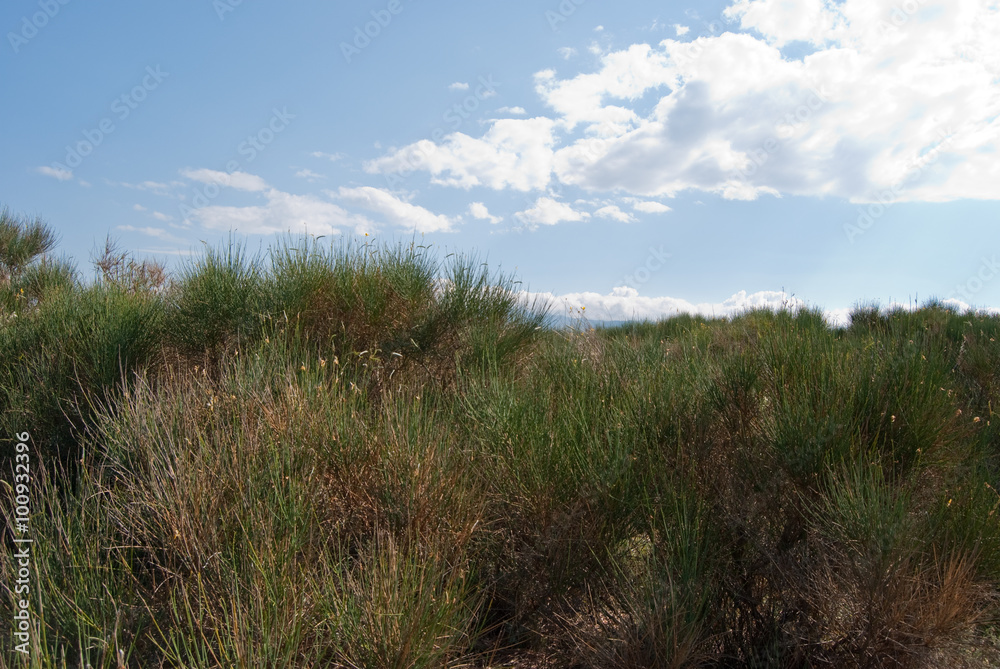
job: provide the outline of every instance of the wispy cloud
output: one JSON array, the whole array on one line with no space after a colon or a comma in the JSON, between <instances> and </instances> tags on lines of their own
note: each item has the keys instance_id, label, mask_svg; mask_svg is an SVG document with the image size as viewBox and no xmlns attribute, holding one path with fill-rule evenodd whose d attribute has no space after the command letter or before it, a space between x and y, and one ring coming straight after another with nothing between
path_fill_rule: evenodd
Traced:
<instances>
[{"instance_id":1,"label":"wispy cloud","mask_svg":"<svg viewBox=\"0 0 1000 669\"><path fill-rule=\"evenodd\" d=\"M315 172L309 169L301 169L295 173L295 177L305 179L311 183L317 182L317 181L325 179L326 177Z\"/></svg>"},{"instance_id":2,"label":"wispy cloud","mask_svg":"<svg viewBox=\"0 0 1000 669\"><path fill-rule=\"evenodd\" d=\"M73 172L65 169L47 166L42 166L35 168L37 173L62 181L73 180Z\"/></svg>"},{"instance_id":3,"label":"wispy cloud","mask_svg":"<svg viewBox=\"0 0 1000 669\"><path fill-rule=\"evenodd\" d=\"M150 226L146 227L138 227L130 225L118 225L115 229L122 231L138 233L164 241L178 243L186 243L188 241L174 236L164 229Z\"/></svg>"},{"instance_id":4,"label":"wispy cloud","mask_svg":"<svg viewBox=\"0 0 1000 669\"><path fill-rule=\"evenodd\" d=\"M319 151L313 151L310 155L317 158L324 158L334 162L341 160L346 157L346 154L340 153L327 153Z\"/></svg>"},{"instance_id":5,"label":"wispy cloud","mask_svg":"<svg viewBox=\"0 0 1000 669\"><path fill-rule=\"evenodd\" d=\"M229 173L204 168L198 169L186 169L180 171L181 175L188 179L207 184L214 184L250 192L257 192L267 190L268 186L266 182L258 176L238 171Z\"/></svg>"}]
</instances>

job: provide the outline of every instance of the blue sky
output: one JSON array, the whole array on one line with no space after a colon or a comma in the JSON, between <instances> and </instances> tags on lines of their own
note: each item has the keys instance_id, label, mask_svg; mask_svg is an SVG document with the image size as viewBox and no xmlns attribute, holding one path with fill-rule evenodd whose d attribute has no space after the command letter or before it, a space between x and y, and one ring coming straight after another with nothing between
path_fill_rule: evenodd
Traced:
<instances>
[{"instance_id":1,"label":"blue sky","mask_svg":"<svg viewBox=\"0 0 1000 669\"><path fill-rule=\"evenodd\" d=\"M829 311L834 320L857 302L942 298L982 307L999 307L1000 129L1000 4L994 0L759 0L609 3L596 0L425 2L418 0L272 3L226 0L159 3L13 0L0 7L0 75L6 94L0 113L0 203L19 213L39 215L61 234L60 248L88 272L91 254L109 233L125 248L174 264L235 232L257 249L281 232L423 240L443 250L476 251L564 309L585 306L593 318L654 317L682 310L721 314L793 298Z\"/></svg>"}]
</instances>

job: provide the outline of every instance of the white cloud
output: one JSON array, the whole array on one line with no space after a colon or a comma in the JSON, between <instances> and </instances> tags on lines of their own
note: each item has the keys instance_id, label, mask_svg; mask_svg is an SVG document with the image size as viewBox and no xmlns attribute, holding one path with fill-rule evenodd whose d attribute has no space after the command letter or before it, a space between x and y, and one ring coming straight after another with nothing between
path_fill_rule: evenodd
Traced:
<instances>
[{"instance_id":1,"label":"white cloud","mask_svg":"<svg viewBox=\"0 0 1000 669\"><path fill-rule=\"evenodd\" d=\"M327 153L319 151L315 151L310 154L312 157L329 159L331 161L335 162L340 160L346 157L346 154L340 153Z\"/></svg>"},{"instance_id":2,"label":"white cloud","mask_svg":"<svg viewBox=\"0 0 1000 669\"><path fill-rule=\"evenodd\" d=\"M305 179L311 183L315 182L326 178L322 175L316 173L309 169L301 169L295 173L295 177Z\"/></svg>"},{"instance_id":3,"label":"white cloud","mask_svg":"<svg viewBox=\"0 0 1000 669\"><path fill-rule=\"evenodd\" d=\"M638 200L633 202L633 209L645 213L651 213L655 214L660 213L666 213L672 210L670 207L661 203L653 201L644 201Z\"/></svg>"},{"instance_id":4,"label":"white cloud","mask_svg":"<svg viewBox=\"0 0 1000 669\"><path fill-rule=\"evenodd\" d=\"M737 0L723 14L728 18L739 19L743 28L756 30L765 36L769 42L780 48L791 41L806 41L815 44L824 44L844 34L847 28L845 24L846 16L833 3L826 0ZM884 4L877 0L871 4Z\"/></svg>"},{"instance_id":5,"label":"white cloud","mask_svg":"<svg viewBox=\"0 0 1000 669\"><path fill-rule=\"evenodd\" d=\"M465 82L454 82L448 86L449 90L458 91L465 91L469 89L469 84Z\"/></svg>"},{"instance_id":6,"label":"white cloud","mask_svg":"<svg viewBox=\"0 0 1000 669\"><path fill-rule=\"evenodd\" d=\"M686 26L679 24L674 24L675 31L677 36L683 36L687 34L690 30L690 28Z\"/></svg>"},{"instance_id":7,"label":"white cloud","mask_svg":"<svg viewBox=\"0 0 1000 669\"><path fill-rule=\"evenodd\" d=\"M642 297L634 287L620 286L607 295L591 292L585 292L556 295L549 293L523 293L529 299L536 298L553 304L553 314L559 314L560 308L568 312L580 313L582 307L586 317L591 320L659 320L682 313L702 315L708 317L730 317L754 308L780 309L785 306L791 309L798 309L806 306L803 301L779 291L763 291L751 294L741 291L719 303L692 303L683 299L671 297Z\"/></svg>"},{"instance_id":8,"label":"white cloud","mask_svg":"<svg viewBox=\"0 0 1000 669\"><path fill-rule=\"evenodd\" d=\"M336 193L330 192L332 196L381 215L390 224L419 232L434 232L451 231L454 221L446 216L437 214L401 199L391 192L377 188L365 186L353 188L341 187Z\"/></svg>"},{"instance_id":9,"label":"white cloud","mask_svg":"<svg viewBox=\"0 0 1000 669\"><path fill-rule=\"evenodd\" d=\"M200 169L184 169L180 171L181 175L192 180L207 184L214 184L251 192L260 192L268 189L267 183L258 176L238 171L229 173L202 168Z\"/></svg>"},{"instance_id":10,"label":"white cloud","mask_svg":"<svg viewBox=\"0 0 1000 669\"><path fill-rule=\"evenodd\" d=\"M73 173L72 171L60 168L45 166L41 166L35 169L40 174L54 178L61 181L73 180Z\"/></svg>"},{"instance_id":11,"label":"white cloud","mask_svg":"<svg viewBox=\"0 0 1000 669\"><path fill-rule=\"evenodd\" d=\"M233 206L212 205L193 210L191 217L206 228L217 230L235 229L248 234L269 234L287 232L305 232L318 235L338 234L341 228L366 229L371 227L371 222L364 217L352 214L337 205L309 195L295 195L272 189L264 193L267 201L264 205L239 207Z\"/></svg>"},{"instance_id":12,"label":"white cloud","mask_svg":"<svg viewBox=\"0 0 1000 669\"><path fill-rule=\"evenodd\" d=\"M684 43L664 39L660 50L639 54L660 77L666 90L650 114L636 120L623 112L617 129L599 116L608 112L599 102L621 82L603 68L598 82L583 75L562 83L549 77L543 88L557 110L570 109L570 100L577 100L577 111L562 114L572 122L587 122L589 131L602 141L586 138L556 152L556 170L559 181L599 190L619 190L648 195L670 194L690 188L719 193L728 198L753 199L764 193L815 196L832 195L871 202L877 194L895 185L897 200L996 199L1000 164L991 158L1000 142L1000 52L987 30L1000 30L1000 8L964 2L965 10L929 0L901 28L885 37L870 29L880 16L851 1L842 5L784 3L792 14L773 24L754 23L773 43L745 34L728 33ZM793 39L808 39L821 48L801 60L785 59L777 46ZM944 137L952 137L935 162L922 167L918 158L942 144ZM763 3L740 3L746 22ZM655 89L656 77L632 80ZM892 4L876 3L887 18L891 15ZM922 12L937 13L934 21L921 21Z\"/></svg>"},{"instance_id":13,"label":"white cloud","mask_svg":"<svg viewBox=\"0 0 1000 669\"><path fill-rule=\"evenodd\" d=\"M499 190L508 188L525 191L544 188L550 181L552 170L552 153L554 123L550 118L539 117L531 119L497 119L482 138L474 138L462 133L449 134L440 145L426 139L397 150L386 156L368 162L363 166L367 172L382 174L405 174L417 169L428 171L432 176L433 183L464 188L483 186Z\"/></svg>"},{"instance_id":14,"label":"white cloud","mask_svg":"<svg viewBox=\"0 0 1000 669\"><path fill-rule=\"evenodd\" d=\"M153 255L160 254L182 256L193 256L202 252L199 250L189 248L187 249L169 248L147 249L139 248L134 250L137 253L149 254ZM178 243L187 243L182 241Z\"/></svg>"},{"instance_id":15,"label":"white cloud","mask_svg":"<svg viewBox=\"0 0 1000 669\"><path fill-rule=\"evenodd\" d=\"M505 113L513 115L522 116L526 114L526 110L522 107L518 106L509 107L504 107L498 108L497 113Z\"/></svg>"},{"instance_id":16,"label":"white cloud","mask_svg":"<svg viewBox=\"0 0 1000 669\"><path fill-rule=\"evenodd\" d=\"M105 180L110 185L116 185L135 190L152 192L157 195L164 196L169 195L171 188L175 186L180 186L185 185L181 182L175 181L168 183L157 182L148 180L137 184L133 184L125 182L113 182Z\"/></svg>"},{"instance_id":17,"label":"white cloud","mask_svg":"<svg viewBox=\"0 0 1000 669\"><path fill-rule=\"evenodd\" d=\"M161 228L153 227L137 227L129 225L118 225L115 229L123 231L140 233L160 240L177 243L184 243L185 240L175 237L165 230Z\"/></svg>"},{"instance_id":18,"label":"white cloud","mask_svg":"<svg viewBox=\"0 0 1000 669\"><path fill-rule=\"evenodd\" d=\"M558 114L569 131L582 122L588 124L588 132L604 136L617 136L633 127L641 120L637 113L625 106L604 104L607 98L629 101L637 99L649 89L673 82L675 77L666 55L645 44L638 44L621 51L602 56L602 67L599 72L582 74L568 80L558 80L553 70L544 70L535 75L535 89L544 101Z\"/></svg>"},{"instance_id":19,"label":"white cloud","mask_svg":"<svg viewBox=\"0 0 1000 669\"><path fill-rule=\"evenodd\" d=\"M474 202L469 205L469 212L474 218L482 220L488 220L492 225L503 221L502 217L494 216L490 214L486 205L480 202Z\"/></svg>"},{"instance_id":20,"label":"white cloud","mask_svg":"<svg viewBox=\"0 0 1000 669\"><path fill-rule=\"evenodd\" d=\"M553 181L593 191L654 198L694 189L744 201L766 195L829 196L870 203L889 192L894 201L948 201L962 198L1000 200L1000 48L1000 5L994 0L922 0L908 4L892 0L735 0L725 14L744 32L721 32L686 41L666 39L655 45L639 44L601 55L596 69L561 79L553 69L536 73L535 91L551 111L548 118L496 120L482 137L451 134L440 143L418 142L368 164L369 171L382 172L403 168L428 171L434 183L448 186L545 191ZM793 42L811 45L805 56L787 56L780 48ZM415 149L426 159L412 165L402 158Z\"/></svg>"},{"instance_id":21,"label":"white cloud","mask_svg":"<svg viewBox=\"0 0 1000 669\"><path fill-rule=\"evenodd\" d=\"M574 56L577 52L575 48L569 47L562 47L557 50L557 52L563 59L568 60Z\"/></svg>"},{"instance_id":22,"label":"white cloud","mask_svg":"<svg viewBox=\"0 0 1000 669\"><path fill-rule=\"evenodd\" d=\"M151 215L158 220L165 222L169 222L169 221L173 220L173 217L158 211L154 211Z\"/></svg>"},{"instance_id":23,"label":"white cloud","mask_svg":"<svg viewBox=\"0 0 1000 669\"><path fill-rule=\"evenodd\" d=\"M143 206L139 204L135 204L132 209L136 211L142 212L148 210Z\"/></svg>"},{"instance_id":24,"label":"white cloud","mask_svg":"<svg viewBox=\"0 0 1000 669\"><path fill-rule=\"evenodd\" d=\"M553 225L566 221L571 222L583 220L590 217L589 213L576 211L568 204L544 196L537 199L532 207L524 211L516 212L515 217L533 228L539 225Z\"/></svg>"},{"instance_id":25,"label":"white cloud","mask_svg":"<svg viewBox=\"0 0 1000 669\"><path fill-rule=\"evenodd\" d=\"M623 211L617 205L607 205L595 211L594 215L602 218L606 218L627 223L635 221L635 216Z\"/></svg>"}]
</instances>

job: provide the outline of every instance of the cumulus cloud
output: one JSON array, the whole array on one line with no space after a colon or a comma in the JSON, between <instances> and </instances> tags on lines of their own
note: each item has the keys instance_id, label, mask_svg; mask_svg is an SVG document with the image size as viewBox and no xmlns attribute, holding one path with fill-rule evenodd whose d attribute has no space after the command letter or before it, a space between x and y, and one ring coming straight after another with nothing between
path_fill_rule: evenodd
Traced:
<instances>
[{"instance_id":1,"label":"cumulus cloud","mask_svg":"<svg viewBox=\"0 0 1000 669\"><path fill-rule=\"evenodd\" d=\"M526 110L522 107L518 106L508 107L505 106L498 109L498 113L505 113L518 116L522 116L526 114Z\"/></svg>"},{"instance_id":2,"label":"cumulus cloud","mask_svg":"<svg viewBox=\"0 0 1000 669\"><path fill-rule=\"evenodd\" d=\"M465 91L469 89L469 84L464 82L454 82L448 86L449 90L458 91Z\"/></svg>"},{"instance_id":3,"label":"cumulus cloud","mask_svg":"<svg viewBox=\"0 0 1000 669\"><path fill-rule=\"evenodd\" d=\"M485 204L481 202L474 202L469 205L469 213L475 218L481 220L488 220L492 225L503 221L502 217L493 216L489 212Z\"/></svg>"},{"instance_id":4,"label":"cumulus cloud","mask_svg":"<svg viewBox=\"0 0 1000 669\"><path fill-rule=\"evenodd\" d=\"M666 213L672 210L670 207L661 203L653 201L649 201L635 200L632 205L633 209L640 212L653 214Z\"/></svg>"},{"instance_id":5,"label":"cumulus cloud","mask_svg":"<svg viewBox=\"0 0 1000 669\"><path fill-rule=\"evenodd\" d=\"M427 209L403 200L387 190L366 186L352 188L342 187L335 193L329 193L334 197L378 214L390 224L419 232L434 232L451 231L454 221L447 216L435 214Z\"/></svg>"},{"instance_id":6,"label":"cumulus cloud","mask_svg":"<svg viewBox=\"0 0 1000 669\"><path fill-rule=\"evenodd\" d=\"M627 223L635 221L635 217L633 215L623 211L617 205L608 205L597 209L594 213L594 215L601 218L605 218Z\"/></svg>"},{"instance_id":7,"label":"cumulus cloud","mask_svg":"<svg viewBox=\"0 0 1000 669\"><path fill-rule=\"evenodd\" d=\"M477 139L459 132L448 135L441 144L423 140L366 163L364 167L367 172L375 174L404 175L416 170L424 170L431 174L433 183L467 189L476 186L485 186L498 190L510 188L521 192L544 188L549 182L552 170L554 120L542 117L528 119L502 119L495 121L483 137Z\"/></svg>"},{"instance_id":8,"label":"cumulus cloud","mask_svg":"<svg viewBox=\"0 0 1000 669\"><path fill-rule=\"evenodd\" d=\"M536 227L540 225L553 225L566 221L581 221L590 217L590 213L574 210L571 205L544 196L537 199L534 205L529 209L515 213L516 217L530 227Z\"/></svg>"},{"instance_id":9,"label":"cumulus cloud","mask_svg":"<svg viewBox=\"0 0 1000 669\"><path fill-rule=\"evenodd\" d=\"M458 187L547 191L554 183L653 199L695 189L745 201L766 195L829 196L870 203L890 193L894 201L934 201L1000 198L1000 160L1000 39L1000 5L991 0L924 0L907 4L892 0L802 0L734 0L724 15L739 32L716 30L691 40L668 39L601 54L596 68L564 78L550 68L535 74L535 92L551 112L545 118L497 120L480 138L455 133L439 141L410 144L368 164L370 171L424 170L436 184ZM792 43L809 45L806 55L790 56L781 49ZM425 157L421 163L404 160L414 152Z\"/></svg>"},{"instance_id":10,"label":"cumulus cloud","mask_svg":"<svg viewBox=\"0 0 1000 669\"><path fill-rule=\"evenodd\" d=\"M678 37L686 35L690 31L689 27L679 24L674 24L675 32Z\"/></svg>"},{"instance_id":11,"label":"cumulus cloud","mask_svg":"<svg viewBox=\"0 0 1000 669\"><path fill-rule=\"evenodd\" d=\"M651 88L674 82L675 76L667 55L646 44L637 44L623 51L607 54L602 59L602 67L598 72L581 74L571 79L559 80L554 70L544 70L535 74L535 89L544 102L558 114L567 130L573 130L580 122L588 125L588 132L605 136L617 136L635 126L641 119L636 112L624 105L606 104L608 97L625 102L636 100Z\"/></svg>"},{"instance_id":12,"label":"cumulus cloud","mask_svg":"<svg viewBox=\"0 0 1000 669\"><path fill-rule=\"evenodd\" d=\"M557 50L557 52L560 56L566 60L568 60L573 57L577 53L575 48L569 47L562 47Z\"/></svg>"},{"instance_id":13,"label":"cumulus cloud","mask_svg":"<svg viewBox=\"0 0 1000 669\"><path fill-rule=\"evenodd\" d=\"M73 171L55 167L41 166L35 169L40 174L54 178L60 181L73 180Z\"/></svg>"},{"instance_id":14,"label":"cumulus cloud","mask_svg":"<svg viewBox=\"0 0 1000 669\"><path fill-rule=\"evenodd\" d=\"M768 42L780 47L794 41L805 41L817 45L822 45L842 37L846 37L847 27L845 13L838 9L834 3L826 0L738 0L723 12L727 18L739 19L743 29L752 29L764 35Z\"/></svg>"}]
</instances>

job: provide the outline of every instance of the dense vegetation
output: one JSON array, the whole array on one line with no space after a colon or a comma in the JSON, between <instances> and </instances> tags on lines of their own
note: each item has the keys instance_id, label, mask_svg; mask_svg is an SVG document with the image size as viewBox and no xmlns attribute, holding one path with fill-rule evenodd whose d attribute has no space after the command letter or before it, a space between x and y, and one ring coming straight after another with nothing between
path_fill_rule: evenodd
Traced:
<instances>
[{"instance_id":1,"label":"dense vegetation","mask_svg":"<svg viewBox=\"0 0 1000 669\"><path fill-rule=\"evenodd\" d=\"M438 667L457 666L650 667L794 667L983 666L992 656L1000 566L997 481L1000 432L992 406L1000 400L1000 318L954 312L934 303L911 312L856 308L848 328L830 329L818 311L752 311L730 320L684 317L607 329L547 326L544 305L523 304L512 278L491 272L474 257L438 259L424 247L281 240L267 255L252 257L236 242L193 260L174 276L108 246L90 283L65 261L51 260L54 238L45 226L3 212L0 222L0 392L4 481L12 481L14 434L32 432L32 651L27 664L12 649L14 550L6 537L0 552L0 663L13 667ZM4 511L12 507L11 488L3 485Z\"/></svg>"}]
</instances>

